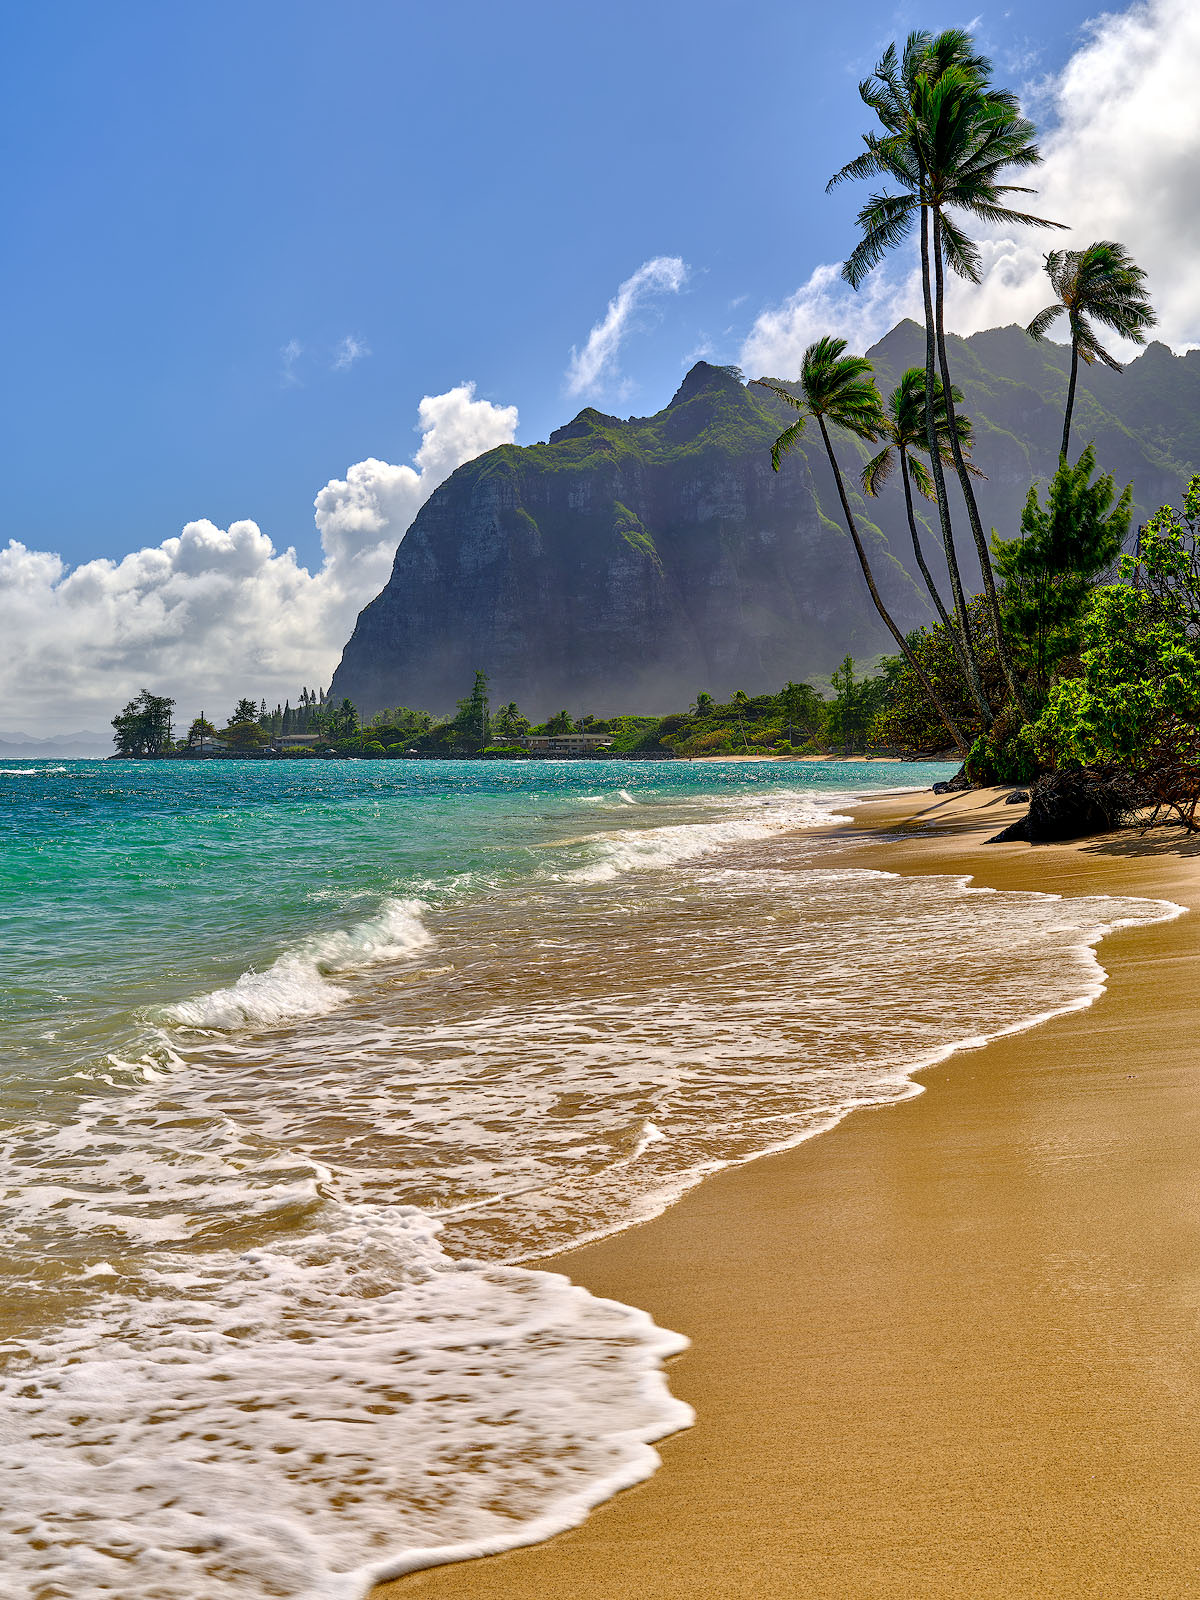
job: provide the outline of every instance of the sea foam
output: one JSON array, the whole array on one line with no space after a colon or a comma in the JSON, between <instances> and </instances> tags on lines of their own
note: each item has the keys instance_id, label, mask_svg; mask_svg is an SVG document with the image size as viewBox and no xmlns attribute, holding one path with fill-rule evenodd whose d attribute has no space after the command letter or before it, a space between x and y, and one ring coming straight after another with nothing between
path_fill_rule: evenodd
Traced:
<instances>
[{"instance_id":1,"label":"sea foam","mask_svg":"<svg viewBox=\"0 0 1200 1600\"><path fill-rule=\"evenodd\" d=\"M336 981L383 962L398 961L426 948L434 941L421 916L427 908L421 901L390 898L373 917L349 928L315 936L279 956L265 972L244 972L233 985L162 1008L163 1019L180 1026L217 1030L278 1025L281 1021L319 1015L343 1002L347 991Z\"/></svg>"}]
</instances>

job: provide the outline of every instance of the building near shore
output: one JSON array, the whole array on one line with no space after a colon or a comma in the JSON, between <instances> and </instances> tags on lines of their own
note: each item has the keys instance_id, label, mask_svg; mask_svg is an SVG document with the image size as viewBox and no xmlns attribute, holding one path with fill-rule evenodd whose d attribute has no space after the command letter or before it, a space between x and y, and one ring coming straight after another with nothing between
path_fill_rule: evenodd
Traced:
<instances>
[{"instance_id":1,"label":"building near shore","mask_svg":"<svg viewBox=\"0 0 1200 1600\"><path fill-rule=\"evenodd\" d=\"M613 736L603 734L571 733L556 735L526 735L520 739L519 745L534 754L557 756L573 756L594 754L612 748Z\"/></svg>"}]
</instances>

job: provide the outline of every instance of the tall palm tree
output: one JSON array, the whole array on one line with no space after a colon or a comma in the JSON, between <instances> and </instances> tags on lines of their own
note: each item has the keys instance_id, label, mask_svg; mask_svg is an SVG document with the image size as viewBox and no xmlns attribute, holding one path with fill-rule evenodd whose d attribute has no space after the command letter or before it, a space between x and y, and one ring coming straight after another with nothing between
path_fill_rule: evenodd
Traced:
<instances>
[{"instance_id":1,"label":"tall palm tree","mask_svg":"<svg viewBox=\"0 0 1200 1600\"><path fill-rule=\"evenodd\" d=\"M882 121L885 133L865 135L866 151L831 178L830 186L851 177L884 176L895 182L901 192L872 195L859 213L861 237L842 268L847 281L857 288L868 272L920 224L922 286L925 306L927 429L931 462L960 629L966 634L965 600L961 592L933 420L934 355L941 375L951 425L955 415L944 328L945 267L974 283L981 279L981 252L950 213L963 212L979 221L1061 226L1011 207L1007 197L1033 191L1001 180L1010 169L1033 166L1041 160L1032 125L1022 116L1015 96L990 86L991 66L961 29L937 35L911 34L900 60L892 46L860 92ZM1004 637L990 556L965 458L953 425L948 437L977 552L997 651L1014 703L1026 713L1026 701Z\"/></svg>"},{"instance_id":2,"label":"tall palm tree","mask_svg":"<svg viewBox=\"0 0 1200 1600\"><path fill-rule=\"evenodd\" d=\"M933 602L957 649L960 641L926 562L915 520L913 488L929 501L936 497L932 478L917 452L928 451L925 369L914 367L907 369L887 399L879 437L885 441L884 447L863 468L861 480L864 491L872 497L879 496L897 464L900 468L908 522L915 558ZM935 387L934 420L942 466L952 461L948 437L949 423L944 393L939 379ZM958 433L972 475L982 475L969 459L972 429L970 419L960 413L955 417ZM963 395L956 390L953 398L960 403Z\"/></svg>"},{"instance_id":3,"label":"tall palm tree","mask_svg":"<svg viewBox=\"0 0 1200 1600\"><path fill-rule=\"evenodd\" d=\"M799 398L777 384L765 385L801 415L777 439L772 449L772 467L778 472L783 457L800 439L810 416L816 419L829 461L846 523L873 604L948 730L957 748L965 755L968 744L947 707L882 601L850 504L827 426L833 424L870 441L878 438L884 423L881 400L872 375L871 364L862 357L846 355L846 340L825 335L807 348L802 361Z\"/></svg>"},{"instance_id":4,"label":"tall palm tree","mask_svg":"<svg viewBox=\"0 0 1200 1600\"><path fill-rule=\"evenodd\" d=\"M1123 366L1102 346L1091 324L1096 320L1134 344L1145 345L1147 331L1158 319L1143 289L1146 273L1136 265L1123 246L1113 241L1098 241L1079 251L1055 250L1045 256L1045 268L1057 299L1037 314L1027 327L1029 335L1040 342L1062 311L1067 312L1071 337L1071 364L1060 456L1067 458L1080 358L1089 365L1099 360L1117 372Z\"/></svg>"}]
</instances>

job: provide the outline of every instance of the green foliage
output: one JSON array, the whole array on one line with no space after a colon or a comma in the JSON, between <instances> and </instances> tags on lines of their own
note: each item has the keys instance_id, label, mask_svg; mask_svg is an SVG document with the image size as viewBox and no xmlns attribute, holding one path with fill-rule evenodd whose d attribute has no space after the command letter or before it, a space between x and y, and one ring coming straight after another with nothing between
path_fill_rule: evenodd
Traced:
<instances>
[{"instance_id":1,"label":"green foliage","mask_svg":"<svg viewBox=\"0 0 1200 1600\"><path fill-rule=\"evenodd\" d=\"M388 747L425 732L432 726L433 719L428 712L400 706L379 711L372 718L365 731L374 733L383 744Z\"/></svg>"},{"instance_id":2,"label":"green foliage","mask_svg":"<svg viewBox=\"0 0 1200 1600\"><path fill-rule=\"evenodd\" d=\"M869 735L881 709L887 690L887 677L856 679L853 658L848 655L831 677L834 697L827 710L826 737L831 745L840 746L845 754L866 750L870 741Z\"/></svg>"},{"instance_id":3,"label":"green foliage","mask_svg":"<svg viewBox=\"0 0 1200 1600\"><path fill-rule=\"evenodd\" d=\"M1014 658L1040 701L1059 665L1079 650L1082 619L1094 581L1117 559L1130 524L1132 492L1128 485L1117 500L1114 479L1105 473L1093 480L1095 453L1089 445L1073 468L1063 459L1050 486L1046 506L1039 505L1036 488L1031 486L1021 520L1021 536L1010 540L992 539L995 568L1003 582L1001 613Z\"/></svg>"},{"instance_id":4,"label":"green foliage","mask_svg":"<svg viewBox=\"0 0 1200 1600\"><path fill-rule=\"evenodd\" d=\"M516 702L510 702L498 710L493 717L491 725L493 737L508 744L530 732L530 723L521 713Z\"/></svg>"},{"instance_id":5,"label":"green foliage","mask_svg":"<svg viewBox=\"0 0 1200 1600\"><path fill-rule=\"evenodd\" d=\"M1021 784L1031 783L1042 769L1037 751L1034 730L1029 724L1021 723L1019 716L1012 713L1009 719L1010 726L1003 726L1000 718L987 734L982 734L974 741L965 763L966 776L972 783L982 785Z\"/></svg>"},{"instance_id":6,"label":"green foliage","mask_svg":"<svg viewBox=\"0 0 1200 1600\"><path fill-rule=\"evenodd\" d=\"M137 758L162 755L170 749L172 744L172 713L176 701L168 697L154 695L144 689L111 720L117 755L123 758Z\"/></svg>"},{"instance_id":7,"label":"green foliage","mask_svg":"<svg viewBox=\"0 0 1200 1600\"><path fill-rule=\"evenodd\" d=\"M1036 731L1041 747L1062 767L1077 767L1117 762L1146 777L1155 793L1173 805L1200 789L1200 477L1192 477L1181 513L1163 506L1140 535L1137 555L1123 558L1120 582L1094 591L1083 622L1079 671L1053 686Z\"/></svg>"},{"instance_id":8,"label":"green foliage","mask_svg":"<svg viewBox=\"0 0 1200 1600\"><path fill-rule=\"evenodd\" d=\"M458 701L453 726L460 742L468 749L481 750L489 743L490 731L490 714L487 673L476 670L471 694Z\"/></svg>"},{"instance_id":9,"label":"green foliage","mask_svg":"<svg viewBox=\"0 0 1200 1600\"><path fill-rule=\"evenodd\" d=\"M664 571L653 537L636 514L617 500L614 504L614 530L633 550L649 559L660 575Z\"/></svg>"},{"instance_id":10,"label":"green foliage","mask_svg":"<svg viewBox=\"0 0 1200 1600\"><path fill-rule=\"evenodd\" d=\"M235 750L248 753L261 749L269 743L269 736L256 721L231 722L226 728L219 731L219 738L226 744Z\"/></svg>"},{"instance_id":11,"label":"green foliage","mask_svg":"<svg viewBox=\"0 0 1200 1600\"><path fill-rule=\"evenodd\" d=\"M947 730L909 664L898 656L882 663L885 686L871 733L877 744L913 751L932 751L947 748ZM941 624L909 633L906 643L968 739L974 739L983 731L979 710L967 686L949 626ZM978 596L967 605L968 622L974 638L983 687L991 706L1004 707L1007 689L988 626L984 600Z\"/></svg>"},{"instance_id":12,"label":"green foliage","mask_svg":"<svg viewBox=\"0 0 1200 1600\"><path fill-rule=\"evenodd\" d=\"M229 719L229 727L250 724L257 724L259 717L259 708L253 700L241 697Z\"/></svg>"},{"instance_id":13,"label":"green foliage","mask_svg":"<svg viewBox=\"0 0 1200 1600\"><path fill-rule=\"evenodd\" d=\"M543 724L533 730L536 734L550 736L570 734L578 731L575 723L567 711L563 709L550 718Z\"/></svg>"}]
</instances>

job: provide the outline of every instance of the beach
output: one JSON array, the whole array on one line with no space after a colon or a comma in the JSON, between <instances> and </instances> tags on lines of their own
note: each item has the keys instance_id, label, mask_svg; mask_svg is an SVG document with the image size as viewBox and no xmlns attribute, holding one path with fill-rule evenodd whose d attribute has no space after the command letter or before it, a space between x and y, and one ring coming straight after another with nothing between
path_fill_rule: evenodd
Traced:
<instances>
[{"instance_id":1,"label":"beach","mask_svg":"<svg viewBox=\"0 0 1200 1600\"><path fill-rule=\"evenodd\" d=\"M1200 1594L1200 1332L1200 1096L1194 1004L1200 963L1200 917L1188 916L1109 934L1098 949L1108 988L1093 1004L948 1058L922 1074L923 1095L856 1113L795 1149L714 1174L651 1222L542 1262L602 1296L640 1307L693 1342L668 1368L673 1393L696 1408L696 1425L660 1444L661 1470L596 1510L582 1526L539 1546L418 1573L373 1591L373 1600L552 1597L575 1600L697 1600L710 1596L1180 1596ZM938 799L926 794L860 804L836 851L849 864L904 874L970 873L978 886L1082 895L1147 896L1200 906L1197 848L1174 829L1041 848L983 843L1017 814L990 791Z\"/></svg>"}]
</instances>

